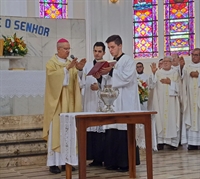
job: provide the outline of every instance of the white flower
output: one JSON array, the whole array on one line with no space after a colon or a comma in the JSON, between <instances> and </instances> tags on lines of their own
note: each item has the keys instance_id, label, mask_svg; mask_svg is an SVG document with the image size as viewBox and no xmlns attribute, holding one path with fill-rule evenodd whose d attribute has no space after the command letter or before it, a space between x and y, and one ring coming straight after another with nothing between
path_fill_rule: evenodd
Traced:
<instances>
[{"instance_id":1,"label":"white flower","mask_svg":"<svg viewBox=\"0 0 200 179\"><path fill-rule=\"evenodd\" d=\"M14 42L15 42L14 38L12 37L11 36L11 41Z\"/></svg>"},{"instance_id":2,"label":"white flower","mask_svg":"<svg viewBox=\"0 0 200 179\"><path fill-rule=\"evenodd\" d=\"M139 79L137 79L138 85L143 89L145 89L143 85L142 86L143 81Z\"/></svg>"}]
</instances>

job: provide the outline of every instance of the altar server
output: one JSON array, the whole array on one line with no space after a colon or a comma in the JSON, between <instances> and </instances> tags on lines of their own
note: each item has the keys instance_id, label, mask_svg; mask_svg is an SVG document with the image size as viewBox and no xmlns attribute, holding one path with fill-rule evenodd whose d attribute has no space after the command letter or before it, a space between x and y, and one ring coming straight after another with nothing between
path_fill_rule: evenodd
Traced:
<instances>
[{"instance_id":1,"label":"altar server","mask_svg":"<svg viewBox=\"0 0 200 179\"><path fill-rule=\"evenodd\" d=\"M87 62L83 69L82 81L83 85L82 94L83 92L83 106L84 112L93 112L100 111L103 106L103 104L97 94L101 87L101 85L103 89L102 78L103 77L97 74L96 73L96 78L91 75L87 76L88 73L94 66L100 60L102 60L105 53L105 46L103 42L96 42L93 47L93 51L94 59L95 60ZM105 131L102 126L95 126L93 127L89 127L87 130L87 160L94 160L88 165L91 166L101 166L103 165L104 151L104 147Z\"/></svg>"},{"instance_id":2,"label":"altar server","mask_svg":"<svg viewBox=\"0 0 200 179\"><path fill-rule=\"evenodd\" d=\"M111 84L113 88L117 88L119 91L119 95L114 102L114 111L129 111L140 110L140 105L138 93L137 75L136 70L136 66L134 61L131 57L127 55L122 52L122 38L118 35L111 35L106 41L110 54L115 58L113 59L117 61L115 65L105 68L101 70L101 74L103 75L107 74L104 79L108 83L106 84ZM105 153L104 164L108 170L116 170L120 172L124 172L128 171L128 154L127 131L127 124L112 124L104 126L106 130L105 145ZM137 146L137 155L136 153L137 159L136 164L140 164L139 157L139 150Z\"/></svg>"}]
</instances>

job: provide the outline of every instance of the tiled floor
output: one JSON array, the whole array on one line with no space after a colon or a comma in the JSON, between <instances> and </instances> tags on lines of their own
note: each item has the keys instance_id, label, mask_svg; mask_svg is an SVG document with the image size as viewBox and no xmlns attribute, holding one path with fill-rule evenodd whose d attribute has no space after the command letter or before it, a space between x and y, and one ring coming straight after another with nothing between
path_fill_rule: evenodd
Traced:
<instances>
[{"instance_id":1,"label":"tiled floor","mask_svg":"<svg viewBox=\"0 0 200 179\"><path fill-rule=\"evenodd\" d=\"M180 147L178 151L173 151L169 149L165 149L164 151L154 152L153 155L153 171L154 179L200 179L200 150L196 151L189 151L184 147ZM29 166L9 168L0 168L0 179L65 179L65 172L56 175L49 173L47 166L41 166ZM90 179L129 179L128 172L124 173L120 173L115 171L111 171L105 170L102 166L101 168L93 167L87 167L87 178ZM137 179L147 179L146 174L146 168L145 155L141 151L141 165L137 167ZM73 174L72 179L78 179L78 169Z\"/></svg>"}]
</instances>

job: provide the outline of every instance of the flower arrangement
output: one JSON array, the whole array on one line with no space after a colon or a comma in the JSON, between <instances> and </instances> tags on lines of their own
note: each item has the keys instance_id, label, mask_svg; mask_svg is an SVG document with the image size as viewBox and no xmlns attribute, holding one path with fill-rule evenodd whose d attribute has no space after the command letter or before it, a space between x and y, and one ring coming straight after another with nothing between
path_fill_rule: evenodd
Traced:
<instances>
[{"instance_id":1,"label":"flower arrangement","mask_svg":"<svg viewBox=\"0 0 200 179\"><path fill-rule=\"evenodd\" d=\"M4 38L3 55L6 56L18 55L23 56L27 54L28 50L25 43L24 42L23 37L19 38L16 36L16 32L13 36L7 37L3 35L1 36Z\"/></svg>"},{"instance_id":2,"label":"flower arrangement","mask_svg":"<svg viewBox=\"0 0 200 179\"><path fill-rule=\"evenodd\" d=\"M137 79L138 83L138 90L140 102L142 104L147 101L148 101L148 87L147 83L139 79Z\"/></svg>"}]
</instances>

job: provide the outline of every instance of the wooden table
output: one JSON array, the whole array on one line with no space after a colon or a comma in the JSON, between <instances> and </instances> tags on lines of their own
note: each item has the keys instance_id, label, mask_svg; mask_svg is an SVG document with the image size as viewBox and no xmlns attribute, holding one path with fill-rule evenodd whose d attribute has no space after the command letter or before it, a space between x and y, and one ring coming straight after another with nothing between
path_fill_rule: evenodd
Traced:
<instances>
[{"instance_id":1,"label":"wooden table","mask_svg":"<svg viewBox=\"0 0 200 179\"><path fill-rule=\"evenodd\" d=\"M155 114L158 112L152 111L143 111L139 112L129 112L113 113L85 114L77 115L75 116L76 120L78 140L79 173L79 179L86 179L86 142L87 144L86 131L87 127L94 126L102 125L119 123L123 123L127 124L128 132L128 147L129 167L129 174L130 178L136 178L136 161L135 159L136 155L135 148L136 150L135 141L135 124L144 124L145 130L146 152L147 174L147 179L153 179L152 156L152 147L151 124L151 114ZM66 177L67 179L71 178L71 166L66 164Z\"/></svg>"}]
</instances>

